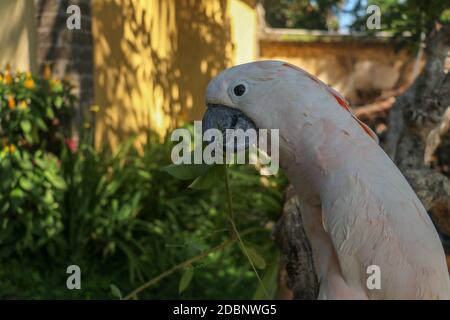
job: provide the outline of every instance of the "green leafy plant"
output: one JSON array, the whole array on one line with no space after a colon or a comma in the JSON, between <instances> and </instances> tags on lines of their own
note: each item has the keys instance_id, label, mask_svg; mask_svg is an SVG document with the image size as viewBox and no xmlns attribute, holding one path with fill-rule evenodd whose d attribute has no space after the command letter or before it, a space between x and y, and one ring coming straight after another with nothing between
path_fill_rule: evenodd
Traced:
<instances>
[{"instance_id":1,"label":"green leafy plant","mask_svg":"<svg viewBox=\"0 0 450 320\"><path fill-rule=\"evenodd\" d=\"M113 256L119 251L127 258L129 273L132 282L137 275L141 279L145 270L140 258L146 251L136 239L144 233L152 231L154 226L141 218L141 212L145 198L149 196L152 176L151 168L147 167L141 157L133 147L133 139L131 139L112 154L106 149L101 152L97 152L92 145L83 142L76 153L64 152L62 159L62 164L68 187L63 206L67 237L72 255L76 258L99 255L103 260ZM146 148L146 153L152 152L150 148Z\"/></svg>"},{"instance_id":2,"label":"green leafy plant","mask_svg":"<svg viewBox=\"0 0 450 320\"><path fill-rule=\"evenodd\" d=\"M0 138L4 146L13 146L17 149L30 151L40 149L48 150L57 153L62 143L71 138L69 124L74 110L75 96L71 93L72 87L68 81L54 79L47 75L33 76L30 72L13 74L8 68L0 75Z\"/></svg>"},{"instance_id":3,"label":"green leafy plant","mask_svg":"<svg viewBox=\"0 0 450 320\"><path fill-rule=\"evenodd\" d=\"M0 257L6 257L14 251L21 254L27 249L34 250L45 245L51 254L58 236L62 229L62 218L59 208L66 186L65 182L62 178L57 158L51 154L45 154L40 151L34 153L22 152L7 153L3 150L0 154L0 179L1 183L0 206L1 227L0 238Z\"/></svg>"},{"instance_id":4,"label":"green leafy plant","mask_svg":"<svg viewBox=\"0 0 450 320\"><path fill-rule=\"evenodd\" d=\"M143 285L147 289L126 298L172 298L181 296L187 298L227 298L266 297L266 290L271 297L274 278L267 275L277 265L273 243L269 240L270 226L281 210L284 177L279 176L268 179L260 177L254 168L247 166L234 166L229 169L229 192L233 197L232 207L238 213L236 227L252 262L260 275L263 285L255 281L256 276L242 251L227 214L229 208L224 180L224 166L194 166L161 170L170 160L172 142L168 139L161 143L159 136L148 133L148 142L139 148L132 137L113 150L106 146L93 147L93 130L87 126L79 130L79 139L72 139L70 128L74 99L70 92L70 84L52 79L48 70L39 76L5 70L0 78L0 134L2 146L0 150L0 298L122 298L122 292L128 292L147 279L153 279ZM78 264L83 272L83 290L69 291L64 287L67 264ZM179 272L182 279L168 276ZM99 107L91 107L94 116ZM173 174L182 179L173 179Z\"/></svg>"},{"instance_id":5,"label":"green leafy plant","mask_svg":"<svg viewBox=\"0 0 450 320\"><path fill-rule=\"evenodd\" d=\"M1 183L0 204L0 219L1 223L0 242L0 258L9 256L13 253L22 254L27 250L34 251L43 246L49 254L53 254L59 240L58 236L63 229L61 212L59 207L63 197L66 185L61 175L60 162L53 151L60 149L69 136L61 124L69 119L73 109L74 96L69 93L71 88L68 83L54 80L49 77L37 77L28 72L13 74L8 68L0 74L0 139L3 145L0 155L0 179Z\"/></svg>"},{"instance_id":6,"label":"green leafy plant","mask_svg":"<svg viewBox=\"0 0 450 320\"><path fill-rule=\"evenodd\" d=\"M179 270L184 270L180 279L179 288L180 293L187 289L194 275L194 269L191 264L206 257L210 254L219 251L224 250L231 245L237 243L242 252L247 259L259 283L259 287L255 297L259 297L263 294L265 298L273 297L274 291L272 289L270 295L265 283L269 281L273 282L276 279L273 277L274 271L273 266L269 272L271 274L265 276L265 282L261 277L256 269L266 269L266 261L258 251L256 247L244 241L242 237L243 234L251 233L253 230L250 228L241 233L238 230L235 221L233 202L231 193L228 164L220 165L203 165L205 164L191 165L182 164L180 165L170 165L163 168L162 170L181 180L194 180L189 186L189 188L204 190L214 188L219 180L223 177L225 188L227 204L227 218L229 225L229 238L217 246L204 251L199 255L192 257L168 270L137 288L127 295L124 299L136 298L139 293L160 281L162 279Z\"/></svg>"}]
</instances>

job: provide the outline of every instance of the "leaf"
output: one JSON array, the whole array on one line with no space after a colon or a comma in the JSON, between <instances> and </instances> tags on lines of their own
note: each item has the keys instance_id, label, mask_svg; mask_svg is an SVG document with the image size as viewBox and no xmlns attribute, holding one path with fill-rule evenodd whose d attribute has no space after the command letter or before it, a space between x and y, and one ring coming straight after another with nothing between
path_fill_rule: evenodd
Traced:
<instances>
[{"instance_id":1,"label":"leaf","mask_svg":"<svg viewBox=\"0 0 450 320\"><path fill-rule=\"evenodd\" d=\"M10 205L10 203L9 202L5 202L1 208L0 211L0 213L4 213L9 209ZM4 219L3 223L4 225L6 220L7 222L7 219Z\"/></svg>"},{"instance_id":2,"label":"leaf","mask_svg":"<svg viewBox=\"0 0 450 320\"><path fill-rule=\"evenodd\" d=\"M39 167L40 168L45 170L46 168L46 164L47 164L44 160L40 158L39 159L37 155L36 156L34 159L34 161L35 165Z\"/></svg>"},{"instance_id":3,"label":"leaf","mask_svg":"<svg viewBox=\"0 0 450 320\"><path fill-rule=\"evenodd\" d=\"M33 169L33 165L31 161L27 159L22 159L22 162L21 160L19 164L21 168L21 169L26 170L31 170Z\"/></svg>"},{"instance_id":4,"label":"leaf","mask_svg":"<svg viewBox=\"0 0 450 320\"><path fill-rule=\"evenodd\" d=\"M50 190L47 190L45 193L45 194L43 198L43 202L48 205L52 205L55 201L52 193Z\"/></svg>"},{"instance_id":5,"label":"leaf","mask_svg":"<svg viewBox=\"0 0 450 320\"><path fill-rule=\"evenodd\" d=\"M138 170L138 175L147 180L150 180L152 177L152 175L148 172L144 170Z\"/></svg>"},{"instance_id":6,"label":"leaf","mask_svg":"<svg viewBox=\"0 0 450 320\"><path fill-rule=\"evenodd\" d=\"M31 134L27 133L23 134L25 135L25 138L27 141L28 142L31 144L33 143L33 138Z\"/></svg>"},{"instance_id":7,"label":"leaf","mask_svg":"<svg viewBox=\"0 0 450 320\"><path fill-rule=\"evenodd\" d=\"M51 184L56 188L62 190L66 189L66 184L64 180L64 179L57 175L49 172L50 171L46 171L44 174L44 175Z\"/></svg>"},{"instance_id":8,"label":"leaf","mask_svg":"<svg viewBox=\"0 0 450 320\"><path fill-rule=\"evenodd\" d=\"M58 109L62 107L61 106L63 105L63 100L61 96L57 96L55 99L54 103L55 105Z\"/></svg>"},{"instance_id":9,"label":"leaf","mask_svg":"<svg viewBox=\"0 0 450 320\"><path fill-rule=\"evenodd\" d=\"M263 276L262 281L262 285L260 284L257 289L253 297L254 300L262 300L267 298L265 291L266 289L270 298L274 298L277 288L277 280L279 261L279 257L277 253L276 256L272 261L273 261L266 270Z\"/></svg>"},{"instance_id":10,"label":"leaf","mask_svg":"<svg viewBox=\"0 0 450 320\"><path fill-rule=\"evenodd\" d=\"M119 298L117 299L122 299L122 294L120 290L116 285L112 284L110 284L110 287L111 293L113 296Z\"/></svg>"},{"instance_id":11,"label":"leaf","mask_svg":"<svg viewBox=\"0 0 450 320\"><path fill-rule=\"evenodd\" d=\"M37 126L37 127L46 132L48 131L47 125L45 123L42 119L43 118L37 117L35 118L35 122Z\"/></svg>"},{"instance_id":12,"label":"leaf","mask_svg":"<svg viewBox=\"0 0 450 320\"><path fill-rule=\"evenodd\" d=\"M24 194L22 190L17 188L13 190L12 189L10 196L12 197L10 198L17 199L22 199L24 196Z\"/></svg>"},{"instance_id":13,"label":"leaf","mask_svg":"<svg viewBox=\"0 0 450 320\"><path fill-rule=\"evenodd\" d=\"M189 285L193 277L194 271L195 270L191 267L190 267L186 269L185 270L180 278L179 287L179 293L182 293Z\"/></svg>"},{"instance_id":14,"label":"leaf","mask_svg":"<svg viewBox=\"0 0 450 320\"><path fill-rule=\"evenodd\" d=\"M189 186L188 188L201 190L210 189L218 185L218 181L222 179L223 175L223 169L222 165L213 165L215 166L210 166L209 170L203 175L194 180Z\"/></svg>"},{"instance_id":15,"label":"leaf","mask_svg":"<svg viewBox=\"0 0 450 320\"><path fill-rule=\"evenodd\" d=\"M209 166L205 164L182 164L178 165L172 164L161 168L161 170L166 172L178 179L183 180L189 180L194 179L202 175L207 171Z\"/></svg>"},{"instance_id":16,"label":"leaf","mask_svg":"<svg viewBox=\"0 0 450 320\"><path fill-rule=\"evenodd\" d=\"M30 132L32 127L30 121L26 120L22 120L20 123L20 125L24 133L28 133Z\"/></svg>"},{"instance_id":17,"label":"leaf","mask_svg":"<svg viewBox=\"0 0 450 320\"><path fill-rule=\"evenodd\" d=\"M21 189L17 188L16 188L12 190L10 194L11 200L11 204L14 210L16 210L18 214L19 213L18 208L21 204L23 202L25 195L24 193Z\"/></svg>"},{"instance_id":18,"label":"leaf","mask_svg":"<svg viewBox=\"0 0 450 320\"><path fill-rule=\"evenodd\" d=\"M63 86L61 82L55 82L52 84L52 88L53 92L58 93L63 91Z\"/></svg>"},{"instance_id":19,"label":"leaf","mask_svg":"<svg viewBox=\"0 0 450 320\"><path fill-rule=\"evenodd\" d=\"M54 118L54 114L53 109L49 106L47 106L46 111L46 115L49 119L53 119Z\"/></svg>"},{"instance_id":20,"label":"leaf","mask_svg":"<svg viewBox=\"0 0 450 320\"><path fill-rule=\"evenodd\" d=\"M33 186L32 182L28 179L24 177L21 177L19 180L19 184L22 189L28 191L32 190Z\"/></svg>"},{"instance_id":21,"label":"leaf","mask_svg":"<svg viewBox=\"0 0 450 320\"><path fill-rule=\"evenodd\" d=\"M264 258L258 253L256 249L252 247L246 246L247 253L250 258L255 266L260 269L264 269L266 267L266 263Z\"/></svg>"}]
</instances>

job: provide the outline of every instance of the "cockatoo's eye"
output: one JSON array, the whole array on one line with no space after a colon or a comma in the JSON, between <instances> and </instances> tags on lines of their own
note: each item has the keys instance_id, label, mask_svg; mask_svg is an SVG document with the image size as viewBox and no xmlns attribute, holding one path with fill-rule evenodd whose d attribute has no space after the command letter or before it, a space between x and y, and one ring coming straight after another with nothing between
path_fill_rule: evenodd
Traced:
<instances>
[{"instance_id":1,"label":"cockatoo's eye","mask_svg":"<svg viewBox=\"0 0 450 320\"><path fill-rule=\"evenodd\" d=\"M243 84L239 84L234 87L233 91L236 96L241 96L245 93L246 89L245 85Z\"/></svg>"}]
</instances>

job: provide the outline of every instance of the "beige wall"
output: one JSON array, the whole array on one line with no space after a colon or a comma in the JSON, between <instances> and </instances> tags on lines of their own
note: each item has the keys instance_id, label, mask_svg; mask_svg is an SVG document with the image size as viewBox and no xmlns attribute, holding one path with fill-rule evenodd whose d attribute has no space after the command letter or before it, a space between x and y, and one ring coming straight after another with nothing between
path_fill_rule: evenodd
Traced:
<instances>
[{"instance_id":1,"label":"beige wall","mask_svg":"<svg viewBox=\"0 0 450 320\"><path fill-rule=\"evenodd\" d=\"M317 76L323 81L342 93L354 105L364 104L369 102L390 90L395 90L410 82L414 61L414 57L406 51L395 52L394 44L358 41L358 40L337 41L328 43L318 41L306 42L272 41L261 40L260 45L261 59L278 59L290 62Z\"/></svg>"},{"instance_id":2,"label":"beige wall","mask_svg":"<svg viewBox=\"0 0 450 320\"><path fill-rule=\"evenodd\" d=\"M200 119L204 110L203 98L205 89L211 78L221 70L237 62L246 62L255 59L256 25L251 25L256 18L254 11L249 3L236 0L134 0L125 2L118 0L98 0L93 2L94 71L95 85L95 102L101 109L96 120L96 138L97 144L108 142L115 144L132 133L143 132L149 128L161 135L186 121ZM145 138L145 134L141 134L141 142Z\"/></svg>"},{"instance_id":3,"label":"beige wall","mask_svg":"<svg viewBox=\"0 0 450 320\"><path fill-rule=\"evenodd\" d=\"M255 2L249 1L232 0L228 2L228 14L230 21L231 39L234 50L232 60L233 65L237 65L254 61L257 57L257 44L258 40L257 36L257 14L254 3Z\"/></svg>"},{"instance_id":4,"label":"beige wall","mask_svg":"<svg viewBox=\"0 0 450 320\"><path fill-rule=\"evenodd\" d=\"M36 71L35 30L34 0L0 0L0 19L1 23L0 32L0 67L2 68L9 63L12 69L22 71L31 70Z\"/></svg>"}]
</instances>

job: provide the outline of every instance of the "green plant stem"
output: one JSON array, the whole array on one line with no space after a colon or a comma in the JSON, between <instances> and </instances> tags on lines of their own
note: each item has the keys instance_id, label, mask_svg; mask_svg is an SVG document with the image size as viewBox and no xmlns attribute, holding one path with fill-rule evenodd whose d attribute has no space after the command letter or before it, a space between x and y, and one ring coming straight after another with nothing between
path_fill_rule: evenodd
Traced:
<instances>
[{"instance_id":1,"label":"green plant stem","mask_svg":"<svg viewBox=\"0 0 450 320\"><path fill-rule=\"evenodd\" d=\"M157 276L135 289L124 297L123 300L128 300L132 298L144 290L155 284L164 278L185 267L191 264L204 258L210 254L214 252L220 251L226 248L235 243L238 240L236 239L229 239L214 247L208 249L204 251L200 254L196 256L190 258L176 265ZM242 235L251 233L260 229L258 228L251 228L253 229L248 229L243 232L242 231Z\"/></svg>"},{"instance_id":2,"label":"green plant stem","mask_svg":"<svg viewBox=\"0 0 450 320\"><path fill-rule=\"evenodd\" d=\"M245 245L242 239L242 236L253 231L255 229L247 229L240 234L234 222L234 215L232 197L231 195L229 178L227 164L224 165L225 184L228 206L228 217L231 228L230 239L227 240L216 246L206 250L198 255L190 258L176 265L138 287L123 298L123 300L129 300L144 290L157 283L164 278L189 265L204 258L210 254L224 249L237 242L240 244L241 249L248 260L267 298L271 299L249 255Z\"/></svg>"},{"instance_id":3,"label":"green plant stem","mask_svg":"<svg viewBox=\"0 0 450 320\"><path fill-rule=\"evenodd\" d=\"M228 208L229 210L228 215L229 219L232 229L232 236L231 240L237 239L240 245L241 249L248 260L261 286L267 298L270 299L270 297L258 273L254 264L249 255L245 245L238 231L234 221L234 214L230 189L229 182L228 168L226 162L224 165L226 190L228 202Z\"/></svg>"},{"instance_id":4,"label":"green plant stem","mask_svg":"<svg viewBox=\"0 0 450 320\"><path fill-rule=\"evenodd\" d=\"M156 277L150 280L137 288L123 298L123 300L128 300L135 296L144 290L160 281L162 279L170 275L176 271L205 257L214 252L219 251L226 248L236 242L235 240L229 239L216 246L206 250L202 253L178 264L167 270Z\"/></svg>"},{"instance_id":5,"label":"green plant stem","mask_svg":"<svg viewBox=\"0 0 450 320\"><path fill-rule=\"evenodd\" d=\"M233 228L234 215L234 211L233 209L231 192L227 165L225 162L224 166L225 186L227 198L228 206L228 217L230 225L230 236L233 240L236 236L235 228Z\"/></svg>"}]
</instances>

